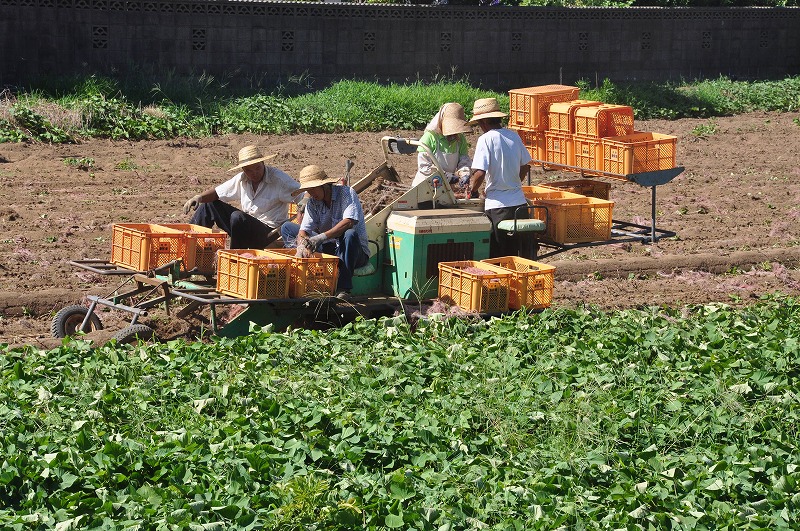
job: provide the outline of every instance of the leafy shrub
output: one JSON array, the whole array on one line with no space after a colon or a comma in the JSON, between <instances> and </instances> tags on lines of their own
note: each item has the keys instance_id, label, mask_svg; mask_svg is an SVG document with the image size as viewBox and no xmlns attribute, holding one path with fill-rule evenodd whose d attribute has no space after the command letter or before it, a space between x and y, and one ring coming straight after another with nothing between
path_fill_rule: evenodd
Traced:
<instances>
[{"instance_id":1,"label":"leafy shrub","mask_svg":"<svg viewBox=\"0 0 800 531\"><path fill-rule=\"evenodd\" d=\"M6 120L0 118L0 143L9 142L22 142L29 139L26 135L16 127Z\"/></svg>"},{"instance_id":2,"label":"leafy shrub","mask_svg":"<svg viewBox=\"0 0 800 531\"><path fill-rule=\"evenodd\" d=\"M67 132L52 124L45 118L20 102L16 102L10 109L10 113L20 128L24 130L26 135L35 140L48 143L70 143L74 142L72 136Z\"/></svg>"}]
</instances>

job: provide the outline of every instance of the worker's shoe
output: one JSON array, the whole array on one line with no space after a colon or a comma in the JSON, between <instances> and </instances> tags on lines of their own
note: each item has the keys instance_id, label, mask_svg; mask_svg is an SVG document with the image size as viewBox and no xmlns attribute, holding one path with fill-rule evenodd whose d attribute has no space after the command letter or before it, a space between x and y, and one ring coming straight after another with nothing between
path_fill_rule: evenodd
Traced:
<instances>
[{"instance_id":1,"label":"worker's shoe","mask_svg":"<svg viewBox=\"0 0 800 531\"><path fill-rule=\"evenodd\" d=\"M343 301L349 301L352 297L350 292L347 290L340 290L340 291L336 293L335 297L340 300Z\"/></svg>"}]
</instances>

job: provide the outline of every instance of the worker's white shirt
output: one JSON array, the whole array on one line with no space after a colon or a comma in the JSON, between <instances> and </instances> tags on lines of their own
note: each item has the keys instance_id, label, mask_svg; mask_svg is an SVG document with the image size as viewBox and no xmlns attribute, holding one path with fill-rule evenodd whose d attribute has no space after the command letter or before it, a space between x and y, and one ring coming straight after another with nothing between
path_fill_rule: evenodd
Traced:
<instances>
[{"instance_id":1,"label":"worker's white shirt","mask_svg":"<svg viewBox=\"0 0 800 531\"><path fill-rule=\"evenodd\" d=\"M491 130L480 136L477 142L472 164L472 169L479 169L486 172L485 181L485 210L528 204L521 187L521 183L519 175L521 167L531 161L531 157L518 134L514 131L505 128Z\"/></svg>"},{"instance_id":2,"label":"worker's white shirt","mask_svg":"<svg viewBox=\"0 0 800 531\"><path fill-rule=\"evenodd\" d=\"M243 172L238 173L232 178L215 188L220 200L227 202L234 200L239 201L241 210L257 219L271 228L276 228L288 219L288 203L295 202L301 198L301 193L296 197L292 197L292 192L300 187L299 183L284 172L274 167L265 166L265 175L255 191Z\"/></svg>"}]
</instances>

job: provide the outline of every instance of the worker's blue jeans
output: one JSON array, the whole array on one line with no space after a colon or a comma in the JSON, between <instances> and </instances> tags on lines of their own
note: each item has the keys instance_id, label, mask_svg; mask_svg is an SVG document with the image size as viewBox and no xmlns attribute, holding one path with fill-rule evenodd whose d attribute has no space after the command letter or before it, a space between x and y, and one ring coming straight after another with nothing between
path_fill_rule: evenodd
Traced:
<instances>
[{"instance_id":1,"label":"worker's blue jeans","mask_svg":"<svg viewBox=\"0 0 800 531\"><path fill-rule=\"evenodd\" d=\"M216 200L210 203L201 203L191 219L190 223L210 228L215 224L229 235L231 240L230 249L263 249L278 237L277 230L271 235L272 229L254 217L220 200Z\"/></svg>"},{"instance_id":2,"label":"worker's blue jeans","mask_svg":"<svg viewBox=\"0 0 800 531\"><path fill-rule=\"evenodd\" d=\"M337 291L352 289L352 278L355 270L366 265L370 257L363 251L356 229L348 229L345 233L334 241L326 242L318 251L328 254L339 256L339 270L337 286ZM285 247L295 247L300 228L299 224L288 222L281 226L281 233Z\"/></svg>"}]
</instances>

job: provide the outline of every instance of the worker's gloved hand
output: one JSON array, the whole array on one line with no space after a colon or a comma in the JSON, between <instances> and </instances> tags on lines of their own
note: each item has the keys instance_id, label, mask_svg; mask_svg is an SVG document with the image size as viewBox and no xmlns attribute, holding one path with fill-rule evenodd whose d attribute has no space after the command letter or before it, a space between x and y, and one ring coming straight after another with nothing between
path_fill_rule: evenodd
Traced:
<instances>
[{"instance_id":1,"label":"worker's gloved hand","mask_svg":"<svg viewBox=\"0 0 800 531\"><path fill-rule=\"evenodd\" d=\"M307 246L312 252L316 252L322 245L327 238L326 234L324 232L308 238Z\"/></svg>"},{"instance_id":2,"label":"worker's gloved hand","mask_svg":"<svg viewBox=\"0 0 800 531\"><path fill-rule=\"evenodd\" d=\"M458 177L458 183L460 187L464 188L469 184L471 172L470 168L466 167L462 167L455 173Z\"/></svg>"},{"instance_id":3,"label":"worker's gloved hand","mask_svg":"<svg viewBox=\"0 0 800 531\"><path fill-rule=\"evenodd\" d=\"M295 257L306 258L310 257L313 253L309 246L309 239L304 236L298 236L296 243L296 252Z\"/></svg>"},{"instance_id":4,"label":"worker's gloved hand","mask_svg":"<svg viewBox=\"0 0 800 531\"><path fill-rule=\"evenodd\" d=\"M458 182L459 178L455 173L445 172L445 176L449 184L454 184Z\"/></svg>"},{"instance_id":5,"label":"worker's gloved hand","mask_svg":"<svg viewBox=\"0 0 800 531\"><path fill-rule=\"evenodd\" d=\"M185 202L184 207L184 213L187 214L192 210L196 210L198 206L201 202L201 195L197 194Z\"/></svg>"}]
</instances>

